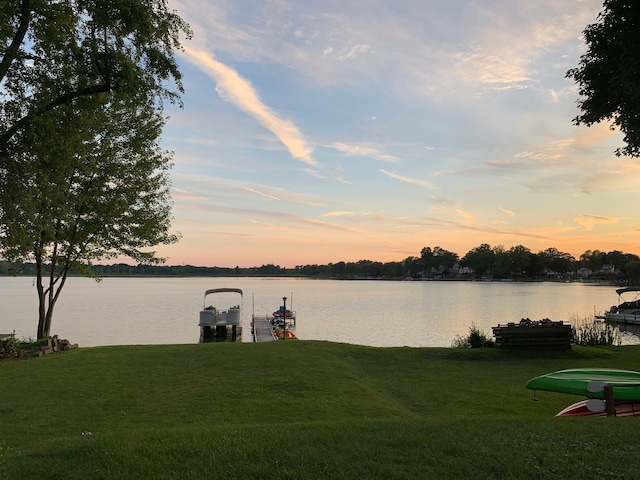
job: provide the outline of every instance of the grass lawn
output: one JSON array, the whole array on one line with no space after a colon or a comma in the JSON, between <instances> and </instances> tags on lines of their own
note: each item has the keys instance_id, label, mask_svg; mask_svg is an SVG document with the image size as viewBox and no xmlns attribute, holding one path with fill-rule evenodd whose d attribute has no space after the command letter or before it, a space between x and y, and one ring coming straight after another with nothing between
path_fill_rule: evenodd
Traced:
<instances>
[{"instance_id":1,"label":"grass lawn","mask_svg":"<svg viewBox=\"0 0 640 480\"><path fill-rule=\"evenodd\" d=\"M634 454L640 439L639 418L554 418L556 412L582 398L538 391L537 402L523 384L534 376L563 368L600 367L640 370L640 346L577 348L561 353L512 353L496 349L378 348L314 341L291 342L107 347L81 349L37 359L0 361L0 479L250 479L290 478L373 479L407 478L461 479L640 478L640 464Z\"/></svg>"}]
</instances>

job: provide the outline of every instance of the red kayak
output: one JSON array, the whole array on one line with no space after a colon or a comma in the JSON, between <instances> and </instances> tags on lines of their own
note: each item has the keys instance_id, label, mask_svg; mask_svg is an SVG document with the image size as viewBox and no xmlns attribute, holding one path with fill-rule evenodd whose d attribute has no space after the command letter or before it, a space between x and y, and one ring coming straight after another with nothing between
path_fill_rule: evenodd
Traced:
<instances>
[{"instance_id":1,"label":"red kayak","mask_svg":"<svg viewBox=\"0 0 640 480\"><path fill-rule=\"evenodd\" d=\"M585 400L572 404L557 414L558 417L567 416L606 416L604 404L601 400ZM615 403L615 416L620 417L629 417L640 416L640 402L619 401Z\"/></svg>"}]
</instances>

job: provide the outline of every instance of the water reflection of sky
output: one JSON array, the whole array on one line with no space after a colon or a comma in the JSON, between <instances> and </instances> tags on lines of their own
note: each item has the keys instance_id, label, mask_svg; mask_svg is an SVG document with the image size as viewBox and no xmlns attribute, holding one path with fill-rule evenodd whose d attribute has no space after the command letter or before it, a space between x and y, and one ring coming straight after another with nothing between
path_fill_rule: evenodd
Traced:
<instances>
[{"instance_id":1,"label":"water reflection of sky","mask_svg":"<svg viewBox=\"0 0 640 480\"><path fill-rule=\"evenodd\" d=\"M296 332L301 339L322 340L374 346L448 347L457 335L466 335L472 323L491 336L493 326L519 321L523 318L560 320L591 319L617 301L616 288L564 283L347 281L259 278L106 278L100 283L84 278L70 278L55 309L52 332L83 346L126 344L197 343L199 337L198 318L205 289L226 287L241 288L244 292L243 341L249 342L251 314L268 315L282 305L282 297L287 296L287 307L296 310L298 317ZM37 296L30 277L0 277L0 334L15 331L20 337L34 337L37 324ZM236 294L228 294L227 298L207 297L207 302L225 309L239 302ZM640 327L634 332L627 326L622 338L625 344L640 344Z\"/></svg>"}]
</instances>

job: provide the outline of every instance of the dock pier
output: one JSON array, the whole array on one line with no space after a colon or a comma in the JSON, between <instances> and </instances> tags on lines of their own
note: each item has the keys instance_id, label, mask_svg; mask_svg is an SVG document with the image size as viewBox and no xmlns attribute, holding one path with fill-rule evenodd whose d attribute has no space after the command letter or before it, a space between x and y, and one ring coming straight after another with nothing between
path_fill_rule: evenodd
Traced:
<instances>
[{"instance_id":1,"label":"dock pier","mask_svg":"<svg viewBox=\"0 0 640 480\"><path fill-rule=\"evenodd\" d=\"M252 328L253 342L267 342L276 340L270 320L269 316L259 316L253 315L251 324Z\"/></svg>"}]
</instances>

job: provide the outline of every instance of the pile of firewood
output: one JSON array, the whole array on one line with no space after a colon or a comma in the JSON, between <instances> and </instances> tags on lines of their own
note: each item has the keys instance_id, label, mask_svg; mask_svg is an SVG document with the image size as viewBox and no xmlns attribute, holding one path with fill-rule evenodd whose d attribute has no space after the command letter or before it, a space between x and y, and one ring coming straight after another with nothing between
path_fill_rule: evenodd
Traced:
<instances>
[{"instance_id":1,"label":"pile of firewood","mask_svg":"<svg viewBox=\"0 0 640 480\"><path fill-rule=\"evenodd\" d=\"M533 321L527 318L522 320L518 323L512 322L492 328L495 339L495 346L510 349L550 349L565 350L570 349L573 336L572 332L572 328L570 324L566 324L562 321L552 321L549 319L545 319L538 321Z\"/></svg>"}]
</instances>

